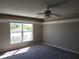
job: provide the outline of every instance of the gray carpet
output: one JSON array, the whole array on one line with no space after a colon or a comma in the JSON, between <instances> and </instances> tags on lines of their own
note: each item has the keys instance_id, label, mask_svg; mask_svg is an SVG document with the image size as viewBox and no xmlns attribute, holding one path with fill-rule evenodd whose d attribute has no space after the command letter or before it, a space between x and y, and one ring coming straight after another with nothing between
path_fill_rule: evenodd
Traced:
<instances>
[{"instance_id":1,"label":"gray carpet","mask_svg":"<svg viewBox=\"0 0 79 59\"><path fill-rule=\"evenodd\" d=\"M29 50L23 53L18 54L13 54L12 56L4 58L2 59L79 59L79 55L77 54L76 54L62 50L57 48L45 45L34 45L36 46L32 46L28 49ZM14 52L16 53L18 51Z\"/></svg>"}]
</instances>

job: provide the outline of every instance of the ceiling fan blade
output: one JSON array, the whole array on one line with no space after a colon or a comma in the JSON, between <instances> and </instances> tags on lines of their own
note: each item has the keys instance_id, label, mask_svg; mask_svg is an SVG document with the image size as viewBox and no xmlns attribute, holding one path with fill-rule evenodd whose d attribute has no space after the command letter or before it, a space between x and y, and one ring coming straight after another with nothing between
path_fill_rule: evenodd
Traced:
<instances>
[{"instance_id":1,"label":"ceiling fan blade","mask_svg":"<svg viewBox=\"0 0 79 59\"><path fill-rule=\"evenodd\" d=\"M50 4L48 6L49 8L56 7L60 6L70 1L68 0L63 0L54 4L51 4L51 1Z\"/></svg>"},{"instance_id":2,"label":"ceiling fan blade","mask_svg":"<svg viewBox=\"0 0 79 59\"><path fill-rule=\"evenodd\" d=\"M46 13L44 13L38 13L38 15L42 15Z\"/></svg>"},{"instance_id":3,"label":"ceiling fan blade","mask_svg":"<svg viewBox=\"0 0 79 59\"><path fill-rule=\"evenodd\" d=\"M59 16L60 17L62 15L51 13L51 15Z\"/></svg>"}]
</instances>

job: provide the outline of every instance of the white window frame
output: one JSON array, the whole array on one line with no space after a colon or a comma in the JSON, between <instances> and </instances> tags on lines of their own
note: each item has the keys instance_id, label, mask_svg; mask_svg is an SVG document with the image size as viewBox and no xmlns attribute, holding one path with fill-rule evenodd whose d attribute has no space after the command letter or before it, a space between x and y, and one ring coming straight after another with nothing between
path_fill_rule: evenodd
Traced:
<instances>
[{"instance_id":1,"label":"white window frame","mask_svg":"<svg viewBox=\"0 0 79 59\"><path fill-rule=\"evenodd\" d=\"M17 44L27 42L29 41L23 41L24 40L23 37L24 37L23 34L24 33L23 30L23 24L32 24L32 40L30 41L33 41L33 35L34 37L33 32L33 24L31 23L26 23L16 22L9 22L9 26L10 24L11 23L21 23L22 25L22 34L21 32L22 40L21 38L22 41L17 43L12 43L11 40L11 30L10 33L10 44Z\"/></svg>"}]
</instances>

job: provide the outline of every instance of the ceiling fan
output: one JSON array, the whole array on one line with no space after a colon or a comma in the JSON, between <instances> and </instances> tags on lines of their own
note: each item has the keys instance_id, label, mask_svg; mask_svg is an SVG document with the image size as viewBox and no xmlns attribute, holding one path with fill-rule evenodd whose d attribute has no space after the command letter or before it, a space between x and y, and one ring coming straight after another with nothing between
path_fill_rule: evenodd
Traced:
<instances>
[{"instance_id":1,"label":"ceiling fan","mask_svg":"<svg viewBox=\"0 0 79 59\"><path fill-rule=\"evenodd\" d=\"M47 6L45 11L42 13L38 13L38 15L43 15L47 18L53 17L52 16L52 15L60 17L63 16L55 13L54 14L54 9L51 8L57 7L64 4L65 3L66 3L70 0L61 0L61 1L54 4L50 4L50 2L51 1L47 0L47 5L49 6Z\"/></svg>"},{"instance_id":2,"label":"ceiling fan","mask_svg":"<svg viewBox=\"0 0 79 59\"><path fill-rule=\"evenodd\" d=\"M38 15L44 15L46 17L51 17L52 15L56 16L60 16L58 17L62 16L54 13L53 13L51 8L50 7L49 5L43 13L38 13Z\"/></svg>"}]
</instances>

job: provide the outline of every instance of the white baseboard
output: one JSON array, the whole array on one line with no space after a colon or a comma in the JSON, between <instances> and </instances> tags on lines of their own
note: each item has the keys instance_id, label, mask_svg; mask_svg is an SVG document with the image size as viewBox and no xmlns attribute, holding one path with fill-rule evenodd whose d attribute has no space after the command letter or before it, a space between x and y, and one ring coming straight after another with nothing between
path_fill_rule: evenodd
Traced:
<instances>
[{"instance_id":1,"label":"white baseboard","mask_svg":"<svg viewBox=\"0 0 79 59\"><path fill-rule=\"evenodd\" d=\"M65 48L61 47L48 43L43 43L46 45L52 46L58 48L71 52L77 54L79 54L79 52L75 51Z\"/></svg>"}]
</instances>

